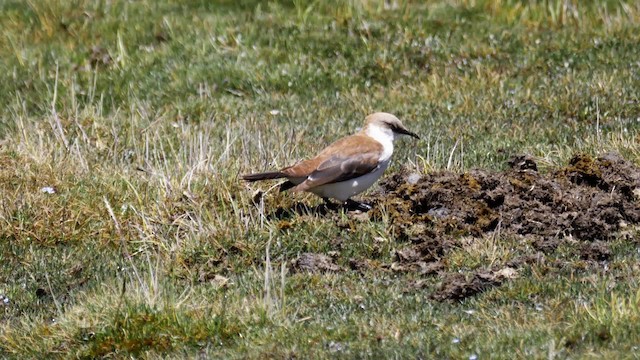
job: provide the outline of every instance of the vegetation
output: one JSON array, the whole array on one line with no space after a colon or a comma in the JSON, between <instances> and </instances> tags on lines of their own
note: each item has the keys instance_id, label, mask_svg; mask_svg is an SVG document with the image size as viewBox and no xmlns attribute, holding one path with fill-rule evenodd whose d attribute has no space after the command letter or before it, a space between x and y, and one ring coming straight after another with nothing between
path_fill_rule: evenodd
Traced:
<instances>
[{"instance_id":1,"label":"vegetation","mask_svg":"<svg viewBox=\"0 0 640 360\"><path fill-rule=\"evenodd\" d=\"M279 194L275 183L245 185L237 178L240 173L278 168L314 154L326 144L359 128L366 114L375 111L393 112L422 137L421 141L400 140L388 175L403 168L423 173L439 170L504 169L509 156L523 152L535 156L543 172L565 163L576 153L595 155L614 150L635 164L640 163L640 4L634 1L508 0L379 1L375 0L304 1L106 0L0 1L0 232L0 357L95 357L330 358L476 358L632 357L638 355L640 294L636 227L612 241L609 261L585 262L566 244L507 283L457 302L435 300L428 296L441 279L388 268L407 241L396 237L388 218L361 221L341 210L325 214L295 210L301 202L312 208L322 201L314 196ZM482 268L511 260L519 239L473 239L442 261L449 270ZM340 272L292 272L291 263L305 252L331 254ZM366 259L377 265L362 271L350 270L351 259ZM548 271L547 263L566 262L560 271ZM252 201L258 189L265 191L263 201Z\"/></svg>"}]
</instances>

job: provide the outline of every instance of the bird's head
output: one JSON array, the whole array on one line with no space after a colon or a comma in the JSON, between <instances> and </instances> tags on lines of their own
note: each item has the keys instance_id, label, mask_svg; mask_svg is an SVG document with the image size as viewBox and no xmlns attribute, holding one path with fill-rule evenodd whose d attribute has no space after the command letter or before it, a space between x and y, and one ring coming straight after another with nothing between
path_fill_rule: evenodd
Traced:
<instances>
[{"instance_id":1,"label":"bird's head","mask_svg":"<svg viewBox=\"0 0 640 360\"><path fill-rule=\"evenodd\" d=\"M397 117L392 114L383 112L378 112L371 114L366 117L366 123L365 127L371 128L372 127L376 127L386 132L390 131L394 137L400 135L408 135L413 137L419 139L418 135L408 130Z\"/></svg>"}]
</instances>

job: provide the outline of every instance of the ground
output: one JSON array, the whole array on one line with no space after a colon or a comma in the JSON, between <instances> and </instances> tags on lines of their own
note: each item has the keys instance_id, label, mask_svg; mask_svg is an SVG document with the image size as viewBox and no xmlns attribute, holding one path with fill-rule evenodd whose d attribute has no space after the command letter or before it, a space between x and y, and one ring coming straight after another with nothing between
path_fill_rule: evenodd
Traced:
<instances>
[{"instance_id":1,"label":"ground","mask_svg":"<svg viewBox=\"0 0 640 360\"><path fill-rule=\"evenodd\" d=\"M0 357L5 358L546 358L637 358L640 314L638 223L640 219L640 5L633 1L374 1L342 0L334 2L304 1L8 1L0 2L0 326ZM421 140L398 140L392 163L380 182L357 198L372 205L369 212L330 207L312 195L279 193L277 181L245 184L239 174L276 169L313 155L325 145L362 127L364 115L376 111L394 112Z\"/></svg>"}]
</instances>

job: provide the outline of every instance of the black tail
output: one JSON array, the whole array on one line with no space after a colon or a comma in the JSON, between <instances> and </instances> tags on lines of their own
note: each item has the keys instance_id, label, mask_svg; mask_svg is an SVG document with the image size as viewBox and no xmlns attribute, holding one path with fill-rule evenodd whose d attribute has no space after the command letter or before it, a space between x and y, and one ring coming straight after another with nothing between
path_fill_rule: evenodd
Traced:
<instances>
[{"instance_id":1,"label":"black tail","mask_svg":"<svg viewBox=\"0 0 640 360\"><path fill-rule=\"evenodd\" d=\"M279 190L280 192L285 191L296 186L297 185L290 181L286 181L280 185Z\"/></svg>"},{"instance_id":2,"label":"black tail","mask_svg":"<svg viewBox=\"0 0 640 360\"><path fill-rule=\"evenodd\" d=\"M278 172L269 172L250 174L246 174L241 176L243 180L250 182L258 181L262 180L275 179L286 177L282 172L276 171Z\"/></svg>"}]
</instances>

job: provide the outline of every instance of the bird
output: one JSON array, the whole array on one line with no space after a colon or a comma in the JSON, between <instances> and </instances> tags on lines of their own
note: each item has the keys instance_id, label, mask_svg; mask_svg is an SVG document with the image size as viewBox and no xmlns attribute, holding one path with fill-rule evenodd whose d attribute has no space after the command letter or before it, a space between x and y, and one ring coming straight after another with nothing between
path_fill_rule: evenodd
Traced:
<instances>
[{"instance_id":1,"label":"bird","mask_svg":"<svg viewBox=\"0 0 640 360\"><path fill-rule=\"evenodd\" d=\"M408 130L395 115L384 112L377 112L366 116L364 127L355 134L341 138L325 148L314 157L276 171L246 174L241 176L244 181L251 182L273 179L287 178L287 181L281 184L280 191L290 190L292 192L311 192L321 197L327 204L331 204L330 199L335 199L350 207L365 211L371 209L369 205L352 200L351 198L372 186L382 175L389 165L394 149L394 140L401 135L406 135L419 139L418 135Z\"/></svg>"}]
</instances>

